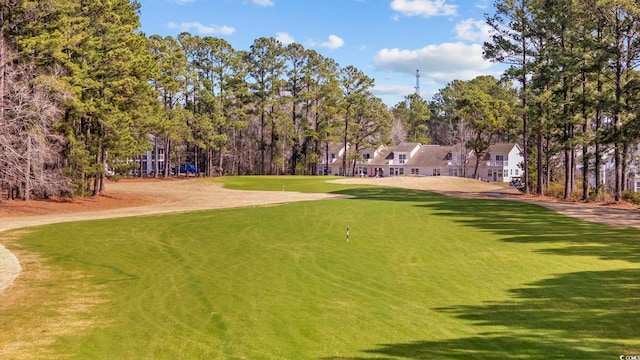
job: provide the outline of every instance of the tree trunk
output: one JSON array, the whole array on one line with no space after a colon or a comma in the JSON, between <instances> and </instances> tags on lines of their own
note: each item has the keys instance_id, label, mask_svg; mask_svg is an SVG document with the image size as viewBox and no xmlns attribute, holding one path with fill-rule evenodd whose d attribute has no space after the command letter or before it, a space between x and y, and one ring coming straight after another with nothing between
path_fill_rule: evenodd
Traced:
<instances>
[{"instance_id":1,"label":"tree trunk","mask_svg":"<svg viewBox=\"0 0 640 360\"><path fill-rule=\"evenodd\" d=\"M265 150L266 152L265 135L264 133L265 129L265 113L264 109L262 109L261 114L261 121L260 138L261 136L260 144L261 162L260 175L264 175L265 173Z\"/></svg>"},{"instance_id":2,"label":"tree trunk","mask_svg":"<svg viewBox=\"0 0 640 360\"><path fill-rule=\"evenodd\" d=\"M618 141L613 145L615 146L614 150L615 172L615 179L614 198L616 202L620 201L622 198L622 152L621 148L623 145Z\"/></svg>"},{"instance_id":3,"label":"tree trunk","mask_svg":"<svg viewBox=\"0 0 640 360\"><path fill-rule=\"evenodd\" d=\"M207 167L206 172L208 177L212 177L213 175L213 150L209 147L207 151Z\"/></svg>"},{"instance_id":4,"label":"tree trunk","mask_svg":"<svg viewBox=\"0 0 640 360\"><path fill-rule=\"evenodd\" d=\"M582 119L583 123L582 130L584 136L587 138L583 140L582 147L582 165L583 169L582 182L582 201L589 201L589 185L588 181L589 167L589 162L590 158L589 155L588 144L590 136L586 136L591 134L590 120L587 114L587 105L583 101L582 108ZM586 97L587 91L587 75L585 71L583 71L583 80L582 85L583 97ZM585 64L586 66L586 59Z\"/></svg>"},{"instance_id":5,"label":"tree trunk","mask_svg":"<svg viewBox=\"0 0 640 360\"><path fill-rule=\"evenodd\" d=\"M621 182L622 192L626 191L627 185L627 172L628 156L628 152L629 148L626 144L623 146L622 155L622 167L621 171L622 175Z\"/></svg>"},{"instance_id":6,"label":"tree trunk","mask_svg":"<svg viewBox=\"0 0 640 360\"><path fill-rule=\"evenodd\" d=\"M106 176L104 171L99 174L99 189L98 193L100 194L104 194L105 192L105 178ZM103 169L107 169L107 157L106 150L103 146L102 151L102 167Z\"/></svg>"},{"instance_id":7,"label":"tree trunk","mask_svg":"<svg viewBox=\"0 0 640 360\"><path fill-rule=\"evenodd\" d=\"M31 141L30 136L27 136L27 144L26 157L24 187L24 201L30 201L30 184L31 162Z\"/></svg>"},{"instance_id":8,"label":"tree trunk","mask_svg":"<svg viewBox=\"0 0 640 360\"><path fill-rule=\"evenodd\" d=\"M324 175L328 175L329 161L329 141L327 140L325 144L325 169L323 170L324 174Z\"/></svg>"},{"instance_id":9,"label":"tree trunk","mask_svg":"<svg viewBox=\"0 0 640 360\"><path fill-rule=\"evenodd\" d=\"M537 134L536 141L536 146L538 151L537 158L537 184L536 191L537 195L542 196L544 195L544 186L543 182L544 178L544 156L545 152L543 146L543 137L541 131Z\"/></svg>"},{"instance_id":10,"label":"tree trunk","mask_svg":"<svg viewBox=\"0 0 640 360\"><path fill-rule=\"evenodd\" d=\"M563 150L564 156L565 174L564 193L563 197L566 201L570 198L571 186L571 170L570 170L572 165L571 162L570 150L568 149Z\"/></svg>"},{"instance_id":11,"label":"tree trunk","mask_svg":"<svg viewBox=\"0 0 640 360\"><path fill-rule=\"evenodd\" d=\"M165 147L164 148L164 157L163 178L166 179L169 175L171 167L171 156L170 158L171 150L170 141L169 136L166 136L164 140Z\"/></svg>"},{"instance_id":12,"label":"tree trunk","mask_svg":"<svg viewBox=\"0 0 640 360\"><path fill-rule=\"evenodd\" d=\"M221 150L220 152L218 168L219 176L223 176L223 151Z\"/></svg>"},{"instance_id":13,"label":"tree trunk","mask_svg":"<svg viewBox=\"0 0 640 360\"><path fill-rule=\"evenodd\" d=\"M100 186L100 172L94 176L93 192L92 193L93 196L97 196L99 194ZM96 160L95 164L103 164L102 155L103 154L102 147L102 140L98 138L98 148L96 154ZM104 171L103 169L101 172Z\"/></svg>"},{"instance_id":14,"label":"tree trunk","mask_svg":"<svg viewBox=\"0 0 640 360\"><path fill-rule=\"evenodd\" d=\"M526 72L527 50L526 37L522 36L522 76L520 80L522 87L521 92L522 96L522 100L521 100L523 112L522 117L523 125L523 164L524 186L524 194L530 194L529 179L529 172L528 165L529 161L528 156L529 136L528 127L528 116L526 112L527 106L527 81Z\"/></svg>"},{"instance_id":15,"label":"tree trunk","mask_svg":"<svg viewBox=\"0 0 640 360\"><path fill-rule=\"evenodd\" d=\"M154 159L153 163L154 169L154 178L158 178L159 168L159 143L158 138L155 134L154 137Z\"/></svg>"}]
</instances>

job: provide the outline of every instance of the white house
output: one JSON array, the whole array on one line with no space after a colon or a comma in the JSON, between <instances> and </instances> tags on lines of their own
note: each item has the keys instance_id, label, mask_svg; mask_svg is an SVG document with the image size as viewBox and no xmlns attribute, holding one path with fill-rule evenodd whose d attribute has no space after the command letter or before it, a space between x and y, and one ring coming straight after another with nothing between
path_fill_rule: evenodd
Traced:
<instances>
[{"instance_id":1,"label":"white house","mask_svg":"<svg viewBox=\"0 0 640 360\"><path fill-rule=\"evenodd\" d=\"M479 164L477 178L492 182L509 182L512 177L520 177L522 173L521 165L524 160L520 146L513 143L498 143L500 144L491 145L488 150L482 158ZM475 157L469 160L469 165L472 169L470 175L472 178L476 160Z\"/></svg>"},{"instance_id":2,"label":"white house","mask_svg":"<svg viewBox=\"0 0 640 360\"><path fill-rule=\"evenodd\" d=\"M151 175L155 172L156 148L158 155L158 170L160 173L164 169L165 155L165 145L163 140L153 135L148 135L149 141L152 145L153 148L140 157L140 170L143 175Z\"/></svg>"},{"instance_id":3,"label":"white house","mask_svg":"<svg viewBox=\"0 0 640 360\"><path fill-rule=\"evenodd\" d=\"M338 175L340 176L345 174L343 167L342 169L343 161L342 163L343 156L348 156L347 151L348 153L349 144L345 145L344 143L330 143L327 148L323 150L318 163L317 170L317 175Z\"/></svg>"},{"instance_id":4,"label":"white house","mask_svg":"<svg viewBox=\"0 0 640 360\"><path fill-rule=\"evenodd\" d=\"M640 191L640 145L636 145L635 151L631 151L631 156L626 168L626 181L623 185L624 190ZM601 152L600 180L603 185L613 190L615 186L615 170L614 149L610 149ZM595 187L595 175L593 167L593 157L590 165L591 167L587 177L588 182L591 187ZM576 168L581 174L583 171L583 167L582 160L578 159L576 163Z\"/></svg>"},{"instance_id":5,"label":"white house","mask_svg":"<svg viewBox=\"0 0 640 360\"><path fill-rule=\"evenodd\" d=\"M463 146L453 146L423 145L419 143L402 143L395 146L363 149L359 151L363 161L357 162L355 175L362 176L441 176L474 177L473 172L475 168L475 156ZM512 177L518 177L522 175L521 165L523 161L520 147L516 144L510 143L493 144L482 158L479 165L477 178L495 182L509 182ZM342 175L342 154L349 150L340 143L330 146L329 174ZM346 169L348 175L351 169ZM323 167L318 167L322 171Z\"/></svg>"},{"instance_id":6,"label":"white house","mask_svg":"<svg viewBox=\"0 0 640 360\"><path fill-rule=\"evenodd\" d=\"M380 156L381 152L385 150L385 146L380 146L375 148L369 147L362 149L358 151L362 160L356 162L356 166L355 173L356 176L375 176L375 169L372 163L374 159Z\"/></svg>"}]
</instances>

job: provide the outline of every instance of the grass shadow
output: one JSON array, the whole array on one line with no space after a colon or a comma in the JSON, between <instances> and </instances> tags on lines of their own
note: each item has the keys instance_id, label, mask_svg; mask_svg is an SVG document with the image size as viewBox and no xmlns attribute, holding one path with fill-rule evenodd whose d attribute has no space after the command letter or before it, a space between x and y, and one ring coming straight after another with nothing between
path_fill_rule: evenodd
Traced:
<instances>
[{"instance_id":1,"label":"grass shadow","mask_svg":"<svg viewBox=\"0 0 640 360\"><path fill-rule=\"evenodd\" d=\"M456 222L465 226L493 233L501 237L504 242L551 244L555 245L547 249L538 250L542 253L570 256L591 256L606 260L622 260L640 264L640 230L628 227L613 227L581 220L562 215L538 205L506 200L478 200L449 198L445 201L427 203L420 205L436 211L439 216L454 218Z\"/></svg>"},{"instance_id":2,"label":"grass shadow","mask_svg":"<svg viewBox=\"0 0 640 360\"><path fill-rule=\"evenodd\" d=\"M540 253L567 256L593 257L604 260L620 260L628 262L628 268L603 271L584 271L564 273L508 290L511 298L507 301L486 302L480 305L455 305L435 310L466 321L479 329L479 333L466 337L444 340L418 340L411 342L379 345L375 348L361 350L366 355L350 359L391 358L418 359L484 359L495 360L508 358L529 359L617 359L621 354L640 355L640 268L640 229L614 227L583 221L565 216L537 205L513 201L456 198L410 190L378 188L350 190L350 194L362 199L393 201L419 201L419 206L466 227L495 234L504 242L546 244L535 251ZM325 359L346 359L339 357L329 357Z\"/></svg>"},{"instance_id":3,"label":"grass shadow","mask_svg":"<svg viewBox=\"0 0 640 360\"><path fill-rule=\"evenodd\" d=\"M481 306L458 306L439 310L469 321L479 326L498 326L506 328L503 332L482 333L477 336L440 341L420 341L392 344L381 344L376 348L362 351L377 356L411 359L479 359L496 360L508 358L527 359L614 359L623 354L638 354L640 347L627 345L640 339L640 331L637 320L640 315L640 294L638 286L640 270L631 270L571 273L540 281L519 289L512 290L514 301L489 303ZM351 359L369 359L366 356ZM328 359L342 359L339 357L329 357Z\"/></svg>"}]
</instances>

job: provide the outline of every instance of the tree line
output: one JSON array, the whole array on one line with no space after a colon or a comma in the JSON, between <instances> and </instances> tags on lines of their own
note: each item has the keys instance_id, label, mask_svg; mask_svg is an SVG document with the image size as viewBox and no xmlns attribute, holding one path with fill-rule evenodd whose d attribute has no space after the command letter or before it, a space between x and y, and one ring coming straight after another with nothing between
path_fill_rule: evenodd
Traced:
<instances>
[{"instance_id":1,"label":"tree line","mask_svg":"<svg viewBox=\"0 0 640 360\"><path fill-rule=\"evenodd\" d=\"M597 1L598 12L580 10L579 1L501 0L496 3L496 14L486 19L494 29L494 40L484 45L486 58L512 65L501 79L483 75L468 81L454 80L428 101L414 93L390 108L373 94L374 80L353 66L341 67L337 62L299 44L283 44L273 38L257 38L248 50L236 50L223 39L182 33L175 37L143 34L139 30L140 3L134 1L50 0L46 1L0 0L0 193L10 198L58 195L96 195L104 192L107 169L123 175L140 167L140 155L155 148L153 177L169 177L183 163L193 164L205 177L223 174L321 174L320 164L329 162L329 143L343 142L357 149L406 141L462 146L481 155L497 141L518 141L525 147L526 191L532 183L540 194L553 182L562 178L569 193L575 181L576 150L583 150L586 168L598 170L603 152L614 148L622 166L638 136L634 130L637 38L633 4L620 1ZM359 153L351 150L350 157L341 159L344 172L353 174Z\"/></svg>"},{"instance_id":2,"label":"tree line","mask_svg":"<svg viewBox=\"0 0 640 360\"><path fill-rule=\"evenodd\" d=\"M568 198L574 190L579 190L584 200L607 190L601 174L604 161L610 153L615 165L612 191L616 201L621 199L627 174L627 165L634 159L640 131L638 115L639 78L637 68L640 63L640 6L637 1L621 0L498 0L495 4L496 13L486 18L493 31L492 41L485 43L485 57L510 66L504 75L519 84L519 113L525 160L524 167L528 175L524 191L530 192L530 184L536 187L534 192L542 195L552 181L563 180L564 197ZM582 173L582 189L575 189L577 161L581 161ZM595 175L595 187L591 189L587 180L589 172Z\"/></svg>"}]
</instances>

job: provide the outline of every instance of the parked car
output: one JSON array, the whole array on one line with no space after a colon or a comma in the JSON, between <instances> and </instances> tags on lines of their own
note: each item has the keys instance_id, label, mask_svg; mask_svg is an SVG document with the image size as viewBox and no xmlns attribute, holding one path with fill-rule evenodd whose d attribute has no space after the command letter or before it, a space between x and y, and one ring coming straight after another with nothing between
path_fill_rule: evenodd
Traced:
<instances>
[{"instance_id":1,"label":"parked car","mask_svg":"<svg viewBox=\"0 0 640 360\"><path fill-rule=\"evenodd\" d=\"M521 181L520 177L512 177L509 183L509 185L513 187L522 188L523 186L522 182Z\"/></svg>"},{"instance_id":2,"label":"parked car","mask_svg":"<svg viewBox=\"0 0 640 360\"><path fill-rule=\"evenodd\" d=\"M184 165L180 165L180 169L179 167L180 173L186 173L187 171L190 173L194 173L196 172L195 165L191 164L182 164Z\"/></svg>"}]
</instances>

